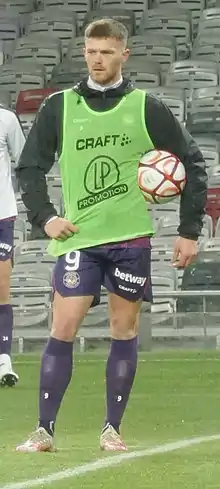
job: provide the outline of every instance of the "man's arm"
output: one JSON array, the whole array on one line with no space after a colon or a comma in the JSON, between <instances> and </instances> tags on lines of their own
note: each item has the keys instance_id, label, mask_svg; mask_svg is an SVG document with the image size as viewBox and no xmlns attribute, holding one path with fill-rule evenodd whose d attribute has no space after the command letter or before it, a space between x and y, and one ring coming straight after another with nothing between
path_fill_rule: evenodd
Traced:
<instances>
[{"instance_id":1,"label":"man's arm","mask_svg":"<svg viewBox=\"0 0 220 489\"><path fill-rule=\"evenodd\" d=\"M178 228L178 232L181 237L193 240L197 240L200 235L203 224L203 217L205 213L205 207L207 195L207 182L208 178L205 168L205 161L196 143L184 127L179 122L165 104L154 96L150 94L146 96L146 126L152 141L156 148L168 151L174 154L181 160L185 167L187 179L186 185L181 197L180 210L180 224Z\"/></svg>"},{"instance_id":2,"label":"man's arm","mask_svg":"<svg viewBox=\"0 0 220 489\"><path fill-rule=\"evenodd\" d=\"M7 142L8 148L11 154L15 161L16 166L18 162L25 143L25 138L23 130L20 122L16 114L12 111L11 111L9 112L8 113L8 117L7 138Z\"/></svg>"},{"instance_id":3,"label":"man's arm","mask_svg":"<svg viewBox=\"0 0 220 489\"><path fill-rule=\"evenodd\" d=\"M20 187L23 201L27 209L28 220L34 225L44 227L45 223L52 217L58 215L50 200L47 189L46 179L46 175L50 170L54 164L56 151L59 150L61 136L58 128L61 121L62 105L62 94L59 93L52 96L44 101L39 110L30 132L22 152L16 172Z\"/></svg>"}]
</instances>

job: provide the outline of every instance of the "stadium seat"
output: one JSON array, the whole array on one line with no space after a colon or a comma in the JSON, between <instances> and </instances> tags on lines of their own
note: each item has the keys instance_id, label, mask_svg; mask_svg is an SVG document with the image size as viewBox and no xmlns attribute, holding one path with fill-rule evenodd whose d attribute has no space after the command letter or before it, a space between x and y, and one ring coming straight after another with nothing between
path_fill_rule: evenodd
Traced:
<instances>
[{"instance_id":1,"label":"stadium seat","mask_svg":"<svg viewBox=\"0 0 220 489\"><path fill-rule=\"evenodd\" d=\"M29 25L33 22L45 20L46 21L60 21L60 19L70 21L70 19L74 26L76 26L77 22L77 17L76 12L71 11L68 9L66 10L62 8L52 6L41 10L33 11L30 17L30 21Z\"/></svg>"},{"instance_id":2,"label":"stadium seat","mask_svg":"<svg viewBox=\"0 0 220 489\"><path fill-rule=\"evenodd\" d=\"M174 237L167 237L165 241L163 237L153 237L151 241L153 251L161 252L167 251L171 251L173 250L173 246L175 241Z\"/></svg>"},{"instance_id":3,"label":"stadium seat","mask_svg":"<svg viewBox=\"0 0 220 489\"><path fill-rule=\"evenodd\" d=\"M44 66L37 64L26 62L19 62L2 65L0 69L0 90L6 90L10 93L13 107L16 103L16 99L19 92L24 89L37 88L43 88L45 83L45 71Z\"/></svg>"},{"instance_id":4,"label":"stadium seat","mask_svg":"<svg viewBox=\"0 0 220 489\"><path fill-rule=\"evenodd\" d=\"M175 282L174 278L170 277L164 277L161 272L161 275L157 275L153 273L152 274L152 284L153 294L155 291L164 292L162 291L168 292L168 291L172 292L175 288ZM172 294L171 292L171 297L159 297L154 297L154 301L152 305L151 306L151 313L156 314L154 313L161 314L172 313L174 309L174 301L172 298Z\"/></svg>"},{"instance_id":5,"label":"stadium seat","mask_svg":"<svg viewBox=\"0 0 220 489\"><path fill-rule=\"evenodd\" d=\"M27 238L27 234L26 225L24 220L18 217L17 217L15 221L14 228L14 245L16 246L24 242Z\"/></svg>"},{"instance_id":6,"label":"stadium seat","mask_svg":"<svg viewBox=\"0 0 220 489\"><path fill-rule=\"evenodd\" d=\"M208 38L212 39L212 37L216 37L220 35L220 20L219 9L214 9L215 11L214 16L210 15L204 16L206 15L201 16L201 20L199 21L198 30L198 37L201 38Z\"/></svg>"},{"instance_id":7,"label":"stadium seat","mask_svg":"<svg viewBox=\"0 0 220 489\"><path fill-rule=\"evenodd\" d=\"M136 87L143 88L159 86L161 82L161 78L160 65L157 63L150 61L146 56L140 57L130 56L129 60L125 63L124 68L124 74L130 78L132 82L134 82Z\"/></svg>"},{"instance_id":8,"label":"stadium seat","mask_svg":"<svg viewBox=\"0 0 220 489\"><path fill-rule=\"evenodd\" d=\"M135 24L135 16L133 11L131 10L119 9L115 9L110 7L107 9L106 7L104 11L102 10L104 9L94 9L90 11L88 11L84 18L82 29L83 27L83 31L87 25L91 22L95 20L100 19L104 17L110 17L115 19L123 23L126 27L130 36L134 35L136 33Z\"/></svg>"},{"instance_id":9,"label":"stadium seat","mask_svg":"<svg viewBox=\"0 0 220 489\"><path fill-rule=\"evenodd\" d=\"M182 9L171 9L157 8L155 9L151 9L145 13L142 17L140 24L139 33L142 35L152 32L156 34L159 33L168 34L172 36L176 39L177 47L177 59L184 59L188 57L190 51L192 38L191 25L190 19L191 19L189 11Z\"/></svg>"},{"instance_id":10,"label":"stadium seat","mask_svg":"<svg viewBox=\"0 0 220 489\"><path fill-rule=\"evenodd\" d=\"M214 232L212 218L207 214L206 213L203 219L203 227L200 242L205 238L206 240L207 238L209 239L213 237Z\"/></svg>"},{"instance_id":11,"label":"stadium seat","mask_svg":"<svg viewBox=\"0 0 220 489\"><path fill-rule=\"evenodd\" d=\"M202 152L203 148L206 150L209 150L219 152L220 147L220 143L216 137L209 134L201 133L202 134L199 133L194 135L194 138L197 143L201 149Z\"/></svg>"},{"instance_id":12,"label":"stadium seat","mask_svg":"<svg viewBox=\"0 0 220 489\"><path fill-rule=\"evenodd\" d=\"M31 241L27 241L23 243L15 248L15 257L19 256L22 254L32 254L34 253L39 254L37 253L41 254L45 253L47 247L49 243L49 237L47 242L44 240Z\"/></svg>"},{"instance_id":13,"label":"stadium seat","mask_svg":"<svg viewBox=\"0 0 220 489\"><path fill-rule=\"evenodd\" d=\"M217 237L211 238L213 239L207 240L204 243L203 251L216 251L220 252L220 238L216 236Z\"/></svg>"},{"instance_id":14,"label":"stadium seat","mask_svg":"<svg viewBox=\"0 0 220 489\"><path fill-rule=\"evenodd\" d=\"M8 107L10 107L11 103L11 99L10 94L8 91L1 90L0 93L0 104L2 104Z\"/></svg>"},{"instance_id":15,"label":"stadium seat","mask_svg":"<svg viewBox=\"0 0 220 489\"><path fill-rule=\"evenodd\" d=\"M21 14L25 14L29 13L33 11L35 6L35 0L10 0L4 1L6 0L0 0L0 8L3 6L6 10L7 11L12 12L10 13L16 16L17 16Z\"/></svg>"},{"instance_id":16,"label":"stadium seat","mask_svg":"<svg viewBox=\"0 0 220 489\"><path fill-rule=\"evenodd\" d=\"M84 55L83 51L84 45L84 37L76 37L76 38L71 40L68 45L67 49L66 58L69 60L78 60L84 61Z\"/></svg>"},{"instance_id":17,"label":"stadium seat","mask_svg":"<svg viewBox=\"0 0 220 489\"><path fill-rule=\"evenodd\" d=\"M3 47L4 54L6 58L12 53L13 47L15 41L18 37L20 33L19 23L15 24L13 21L7 18L0 18L0 39L3 43L1 46L1 50Z\"/></svg>"},{"instance_id":18,"label":"stadium seat","mask_svg":"<svg viewBox=\"0 0 220 489\"><path fill-rule=\"evenodd\" d=\"M217 221L220 216L220 187L214 186L213 187L208 189L208 196L206 206L206 213L211 216L213 224L213 234L215 234L215 230Z\"/></svg>"},{"instance_id":19,"label":"stadium seat","mask_svg":"<svg viewBox=\"0 0 220 489\"><path fill-rule=\"evenodd\" d=\"M5 11L5 15L11 17L16 18L20 21L24 24L24 26L29 14L34 10L35 6L35 0L0 0L0 7L1 11Z\"/></svg>"},{"instance_id":20,"label":"stadium seat","mask_svg":"<svg viewBox=\"0 0 220 489\"><path fill-rule=\"evenodd\" d=\"M28 46L33 47L35 46L36 48L41 47L53 47L60 48L61 44L60 39L52 36L50 36L46 33L39 35L36 33L32 33L28 34L27 32L27 35L20 37L15 41L14 45L14 49L17 47L21 47Z\"/></svg>"},{"instance_id":21,"label":"stadium seat","mask_svg":"<svg viewBox=\"0 0 220 489\"><path fill-rule=\"evenodd\" d=\"M219 152L212 150L200 147L201 150L206 163L206 169L210 178L216 171L220 171L219 156Z\"/></svg>"},{"instance_id":22,"label":"stadium seat","mask_svg":"<svg viewBox=\"0 0 220 489\"><path fill-rule=\"evenodd\" d=\"M154 95L159 98L167 105L178 120L182 123L185 121L186 114L185 109L186 109L185 104L186 104L185 99L185 94L183 89L175 89L175 88L160 86L162 87L150 88L146 91Z\"/></svg>"},{"instance_id":23,"label":"stadium seat","mask_svg":"<svg viewBox=\"0 0 220 489\"><path fill-rule=\"evenodd\" d=\"M153 220L158 220L167 216L171 219L174 219L176 223L176 216L180 217L179 216L179 199L175 199L175 201L174 202L170 202L162 205L158 204L159 205L155 204L151 207L152 211L152 216Z\"/></svg>"},{"instance_id":24,"label":"stadium seat","mask_svg":"<svg viewBox=\"0 0 220 489\"><path fill-rule=\"evenodd\" d=\"M24 90L19 93L16 104L16 111L19 115L22 114L26 114L30 113L32 114L37 112L41 104L44 100L47 97L53 93L55 93L55 90L51 88L43 88L45 89L40 89Z\"/></svg>"},{"instance_id":25,"label":"stadium seat","mask_svg":"<svg viewBox=\"0 0 220 489\"><path fill-rule=\"evenodd\" d=\"M73 20L70 15L69 20L62 18L62 14L59 20L51 20L43 19L34 21L31 21L28 27L28 34L31 34L37 36L41 39L41 36L47 37L52 40L53 38L61 41L62 48L64 53L66 52L67 46L69 42L72 38L76 36L76 26Z\"/></svg>"},{"instance_id":26,"label":"stadium seat","mask_svg":"<svg viewBox=\"0 0 220 489\"><path fill-rule=\"evenodd\" d=\"M24 221L26 226L27 232L30 228L30 224L27 219L27 210L21 198L20 194L19 193L16 197L16 201L18 212L18 217Z\"/></svg>"},{"instance_id":27,"label":"stadium seat","mask_svg":"<svg viewBox=\"0 0 220 489\"><path fill-rule=\"evenodd\" d=\"M175 268L171 266L172 260L172 253L170 253L169 261L164 262L160 259L157 263L154 259L155 255L153 257L151 261L151 272L153 276L162 276L171 280L172 280L173 286L173 290L177 290L177 280L178 280L177 276L177 272Z\"/></svg>"},{"instance_id":28,"label":"stadium seat","mask_svg":"<svg viewBox=\"0 0 220 489\"><path fill-rule=\"evenodd\" d=\"M0 0L0 9L4 3L5 13L0 16L3 20L3 17L7 18L10 23L15 25L19 27L19 31L23 34L25 33L27 23L28 23L31 12L34 10L35 4L35 0ZM10 48L10 42L9 45Z\"/></svg>"},{"instance_id":29,"label":"stadium seat","mask_svg":"<svg viewBox=\"0 0 220 489\"><path fill-rule=\"evenodd\" d=\"M60 202L62 194L62 186L61 179L59 175L47 175L47 181L48 193L50 197L51 201L59 207L60 207Z\"/></svg>"},{"instance_id":30,"label":"stadium seat","mask_svg":"<svg viewBox=\"0 0 220 489\"><path fill-rule=\"evenodd\" d=\"M50 282L44 278L34 275L15 274L14 272L11 279L11 285L13 289L11 296L11 302L13 307L14 317L14 328L32 328L37 326L49 327L49 312L51 300L51 291L44 291L45 288L50 288ZM29 292L28 288L35 288L38 287L35 292ZM21 288L25 288L25 292L20 293ZM29 333L31 334L33 330Z\"/></svg>"},{"instance_id":31,"label":"stadium seat","mask_svg":"<svg viewBox=\"0 0 220 489\"><path fill-rule=\"evenodd\" d=\"M220 239L220 218L218 218L216 223L215 232L215 240L216 238Z\"/></svg>"},{"instance_id":32,"label":"stadium seat","mask_svg":"<svg viewBox=\"0 0 220 489\"><path fill-rule=\"evenodd\" d=\"M22 264L17 263L19 264L14 264L13 271L12 269L12 274L16 276L26 276L28 275L45 279L46 280L51 284L51 270L47 268L44 264L38 264L38 266L37 267L27 263L24 264L20 263Z\"/></svg>"},{"instance_id":33,"label":"stadium seat","mask_svg":"<svg viewBox=\"0 0 220 489\"><path fill-rule=\"evenodd\" d=\"M206 8L211 8L220 7L220 0L206 0Z\"/></svg>"},{"instance_id":34,"label":"stadium seat","mask_svg":"<svg viewBox=\"0 0 220 489\"><path fill-rule=\"evenodd\" d=\"M154 2L154 6L163 7L169 9L178 7L183 8L191 13L192 18L193 34L195 36L197 32L198 23L202 12L205 6L205 0L155 0Z\"/></svg>"},{"instance_id":35,"label":"stadium seat","mask_svg":"<svg viewBox=\"0 0 220 489\"><path fill-rule=\"evenodd\" d=\"M177 87L181 88L185 90L186 98L191 101L193 93L196 88L215 87L218 85L219 79L219 71L217 63L207 61L199 60L184 60L186 61L176 62L171 65L168 71L166 79L166 85L171 86L177 88Z\"/></svg>"},{"instance_id":36,"label":"stadium seat","mask_svg":"<svg viewBox=\"0 0 220 489\"><path fill-rule=\"evenodd\" d=\"M217 8L208 8L203 10L200 17L200 23L202 24L204 20L205 21L214 19L219 18L220 14L220 7L215 7Z\"/></svg>"},{"instance_id":37,"label":"stadium seat","mask_svg":"<svg viewBox=\"0 0 220 489\"><path fill-rule=\"evenodd\" d=\"M220 285L219 272L218 274L219 267L220 253L218 248L213 254L214 248L207 248L207 250L200 252L195 262L185 269L184 271L181 289L184 290L218 290ZM186 312L196 313L195 314L201 322L201 316L199 319L199 312L204 314L204 301L202 294L198 297L187 297L178 299L177 308L178 312L181 312L190 318ZM219 309L219 297L210 297L206 298L205 308L205 312L217 312ZM192 318L195 322L196 317ZM217 322L218 318L216 318Z\"/></svg>"},{"instance_id":38,"label":"stadium seat","mask_svg":"<svg viewBox=\"0 0 220 489\"><path fill-rule=\"evenodd\" d=\"M55 90L51 88L44 88L46 89L27 90L21 91L18 95L16 105L16 112L19 116L24 131L26 136L27 136L30 130L36 115L36 113L44 99L50 94L55 92Z\"/></svg>"},{"instance_id":39,"label":"stadium seat","mask_svg":"<svg viewBox=\"0 0 220 489\"><path fill-rule=\"evenodd\" d=\"M152 250L151 258L152 262L152 268L158 270L160 267L160 265L163 269L169 267L172 261L173 251L161 250L162 251Z\"/></svg>"},{"instance_id":40,"label":"stadium seat","mask_svg":"<svg viewBox=\"0 0 220 489\"><path fill-rule=\"evenodd\" d=\"M32 240L24 242L15 247L14 256L14 264L28 264L29 267L35 265L37 269L38 264L43 265L52 271L53 266L56 261L56 258L51 256L47 254L47 247L49 243L49 239L41 239L43 240L37 239L39 240Z\"/></svg>"},{"instance_id":41,"label":"stadium seat","mask_svg":"<svg viewBox=\"0 0 220 489\"><path fill-rule=\"evenodd\" d=\"M159 63L162 74L168 70L170 64L176 60L176 42L175 38L169 35L149 33L144 36L140 36L140 35L129 38L128 46L131 51L131 56L146 55L150 61L154 61Z\"/></svg>"},{"instance_id":42,"label":"stadium seat","mask_svg":"<svg viewBox=\"0 0 220 489\"><path fill-rule=\"evenodd\" d=\"M198 59L207 60L215 62L220 63L220 38L215 36L215 38L198 38L197 42L193 45L193 47L191 55L192 59Z\"/></svg>"},{"instance_id":43,"label":"stadium seat","mask_svg":"<svg viewBox=\"0 0 220 489\"><path fill-rule=\"evenodd\" d=\"M34 35L33 37L30 36L26 42L23 42L23 38L19 41L12 56L12 62L26 62L26 61L34 63L44 65L46 72L46 77L47 81L50 78L53 67L59 63L61 59L61 51L60 47L59 40L55 41L57 43L51 44L54 42L48 41L43 36L43 39L37 40Z\"/></svg>"},{"instance_id":44,"label":"stadium seat","mask_svg":"<svg viewBox=\"0 0 220 489\"><path fill-rule=\"evenodd\" d=\"M82 27L85 15L92 9L92 0L43 0L43 5L45 9L48 8L57 8L65 10L68 10L77 14L77 33L79 36L81 27Z\"/></svg>"},{"instance_id":45,"label":"stadium seat","mask_svg":"<svg viewBox=\"0 0 220 489\"><path fill-rule=\"evenodd\" d=\"M220 7L220 0L206 0L206 8L214 8L218 7L216 8Z\"/></svg>"},{"instance_id":46,"label":"stadium seat","mask_svg":"<svg viewBox=\"0 0 220 489\"><path fill-rule=\"evenodd\" d=\"M187 123L187 127L195 134L197 132L206 132L215 133L220 131L220 87L209 87L203 89L195 90L193 91L191 105L188 111Z\"/></svg>"},{"instance_id":47,"label":"stadium seat","mask_svg":"<svg viewBox=\"0 0 220 489\"><path fill-rule=\"evenodd\" d=\"M85 61L76 60L72 61L66 59L54 68L52 72L50 81L48 82L48 86L53 88L62 89L74 86L78 82L80 81L82 77L87 76L88 70Z\"/></svg>"},{"instance_id":48,"label":"stadium seat","mask_svg":"<svg viewBox=\"0 0 220 489\"><path fill-rule=\"evenodd\" d=\"M178 224L176 223L172 225L172 224L167 223L167 225L166 226L166 221L161 221L161 222L159 225L157 232L156 237L165 239L169 238L168 239L174 238L173 239L174 242L177 237L177 230Z\"/></svg>"},{"instance_id":49,"label":"stadium seat","mask_svg":"<svg viewBox=\"0 0 220 489\"><path fill-rule=\"evenodd\" d=\"M28 267L26 268L33 267L38 268L39 265L45 267L51 273L54 266L57 260L46 253L34 252L36 253L26 253L16 254L14 261L15 265L19 264ZM29 240L28 243L32 243L36 241L39 242L39 241L43 241L47 242L47 240L41 240L37 239L39 240Z\"/></svg>"},{"instance_id":50,"label":"stadium seat","mask_svg":"<svg viewBox=\"0 0 220 489\"><path fill-rule=\"evenodd\" d=\"M148 11L148 0L99 0L99 3L100 9L110 8L119 9L131 10L135 14L136 28L136 33L140 24L140 20L144 12Z\"/></svg>"}]
</instances>

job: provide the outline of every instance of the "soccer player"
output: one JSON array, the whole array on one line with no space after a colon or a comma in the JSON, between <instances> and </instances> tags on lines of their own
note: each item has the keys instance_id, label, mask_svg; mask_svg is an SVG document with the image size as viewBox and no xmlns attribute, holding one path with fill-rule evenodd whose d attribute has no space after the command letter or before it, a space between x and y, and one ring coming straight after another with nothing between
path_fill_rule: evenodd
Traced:
<instances>
[{"instance_id":1,"label":"soccer player","mask_svg":"<svg viewBox=\"0 0 220 489\"><path fill-rule=\"evenodd\" d=\"M12 307L10 303L10 280L12 268L13 242L13 236L14 224L17 213L16 201L11 178L11 160L10 155L12 155L17 164L25 142L25 138L19 121L15 113L2 105L0 105L0 386L14 386L18 380L18 375L12 370L11 356L11 350L13 323L13 316Z\"/></svg>"},{"instance_id":2,"label":"soccer player","mask_svg":"<svg viewBox=\"0 0 220 489\"><path fill-rule=\"evenodd\" d=\"M102 19L91 23L85 30L85 57L88 67L89 76L74 87L52 95L42 104L23 151L17 171L30 222L41 226L52 240L49 246L49 252L58 258L53 277L54 291L52 332L43 354L40 375L39 404L39 424L35 432L16 449L23 452L54 451L54 429L56 417L72 375L73 340L89 308L99 302L100 288L103 283L108 291L110 326L112 341L106 369L106 416L100 436L100 449L112 451L127 449L120 432L120 427L132 387L137 365L137 341L138 319L142 298L151 302L150 261L151 257L150 238L153 234L153 228L144 199L137 184L137 170L140 156L154 147L170 151L178 156L185 166L187 177L187 183L181 199L180 226L174 252L175 265L183 267L190 263L197 253L197 240L201 232L207 188L207 177L203 157L195 142L161 101L143 91L135 89L129 80L122 77L122 68L129 55L127 47L127 30L123 25L111 19ZM45 176L51 168L58 150L66 218L59 217L48 197Z\"/></svg>"}]
</instances>

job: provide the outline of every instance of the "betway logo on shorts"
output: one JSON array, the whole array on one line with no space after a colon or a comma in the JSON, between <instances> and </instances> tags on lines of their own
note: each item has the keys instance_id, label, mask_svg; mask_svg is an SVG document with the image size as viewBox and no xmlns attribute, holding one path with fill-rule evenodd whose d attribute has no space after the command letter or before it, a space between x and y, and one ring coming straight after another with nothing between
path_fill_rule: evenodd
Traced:
<instances>
[{"instance_id":1,"label":"betway logo on shorts","mask_svg":"<svg viewBox=\"0 0 220 489\"><path fill-rule=\"evenodd\" d=\"M131 143L131 139L125 134L119 135L121 134L107 134L103 136L102 136L86 138L81 138L76 141L76 150L78 151L95 149L96 148L104 148L108 146L114 147L115 146L119 144L119 145L123 147Z\"/></svg>"},{"instance_id":2,"label":"betway logo on shorts","mask_svg":"<svg viewBox=\"0 0 220 489\"><path fill-rule=\"evenodd\" d=\"M120 278L120 279L130 283L138 284L139 285L144 286L145 283L147 279L144 277L139 276L135 276L129 273L120 272L120 271L117 267L115 270L115 276Z\"/></svg>"}]
</instances>

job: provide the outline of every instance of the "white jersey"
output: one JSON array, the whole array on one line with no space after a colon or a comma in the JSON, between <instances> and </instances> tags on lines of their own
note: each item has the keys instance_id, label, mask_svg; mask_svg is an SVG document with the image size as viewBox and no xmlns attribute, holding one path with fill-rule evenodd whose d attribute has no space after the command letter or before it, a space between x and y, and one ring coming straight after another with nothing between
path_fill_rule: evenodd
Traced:
<instances>
[{"instance_id":1,"label":"white jersey","mask_svg":"<svg viewBox=\"0 0 220 489\"><path fill-rule=\"evenodd\" d=\"M0 106L0 220L15 216L17 215L17 206L11 178L11 157L14 159L16 166L19 159L25 142L25 138L19 120L13 111L1 105Z\"/></svg>"}]
</instances>

